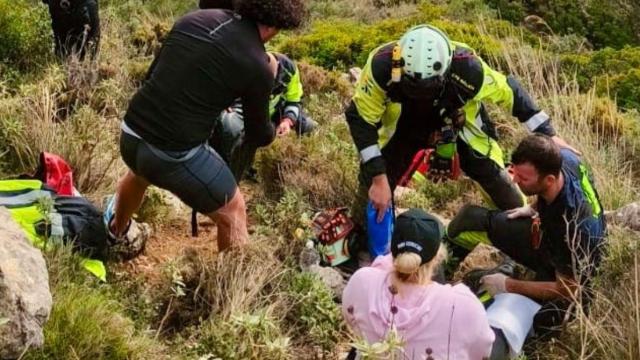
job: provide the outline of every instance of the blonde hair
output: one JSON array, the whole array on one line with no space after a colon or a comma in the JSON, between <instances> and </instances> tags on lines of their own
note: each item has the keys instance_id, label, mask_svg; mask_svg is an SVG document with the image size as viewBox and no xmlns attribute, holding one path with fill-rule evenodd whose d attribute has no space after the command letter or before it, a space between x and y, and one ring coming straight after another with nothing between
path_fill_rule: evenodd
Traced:
<instances>
[{"instance_id":1,"label":"blonde hair","mask_svg":"<svg viewBox=\"0 0 640 360\"><path fill-rule=\"evenodd\" d=\"M394 270L392 284L398 291L400 289L400 285L408 283L411 284L426 285L431 282L434 270L444 261L446 260L448 255L446 247L442 244L441 244L435 257L430 261L421 265L421 257L417 254L408 252L400 254L394 259Z\"/></svg>"}]
</instances>

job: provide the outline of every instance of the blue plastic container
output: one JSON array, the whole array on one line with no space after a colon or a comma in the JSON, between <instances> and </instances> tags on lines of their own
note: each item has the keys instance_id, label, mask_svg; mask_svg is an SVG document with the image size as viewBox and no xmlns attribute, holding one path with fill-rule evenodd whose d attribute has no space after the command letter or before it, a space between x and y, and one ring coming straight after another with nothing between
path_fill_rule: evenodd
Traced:
<instances>
[{"instance_id":1,"label":"blue plastic container","mask_svg":"<svg viewBox=\"0 0 640 360\"><path fill-rule=\"evenodd\" d=\"M367 222L368 244L368 248L372 258L375 259L377 256L389 254L390 250L390 244L393 231L394 216L393 207L389 206L386 211L383 219L381 222L377 222L377 210L373 207L370 201L367 206Z\"/></svg>"}]
</instances>

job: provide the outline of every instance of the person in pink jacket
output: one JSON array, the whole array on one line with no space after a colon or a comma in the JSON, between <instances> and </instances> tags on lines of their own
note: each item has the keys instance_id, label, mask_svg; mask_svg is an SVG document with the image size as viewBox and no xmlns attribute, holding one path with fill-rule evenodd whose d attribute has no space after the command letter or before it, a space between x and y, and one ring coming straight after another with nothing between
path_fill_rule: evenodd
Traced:
<instances>
[{"instance_id":1,"label":"person in pink jacket","mask_svg":"<svg viewBox=\"0 0 640 360\"><path fill-rule=\"evenodd\" d=\"M411 209L397 217L391 245L391 254L377 257L371 266L359 269L350 279L343 293L342 304L343 315L354 334L371 344L383 341L394 328L403 343L403 348L397 350L400 359L425 360L447 359L454 360L474 360L489 359L495 335L489 325L484 307L466 285L442 285L431 280L434 271L446 257L446 250L441 243L443 227L439 220L419 209ZM353 350L350 357L355 358Z\"/></svg>"}]
</instances>

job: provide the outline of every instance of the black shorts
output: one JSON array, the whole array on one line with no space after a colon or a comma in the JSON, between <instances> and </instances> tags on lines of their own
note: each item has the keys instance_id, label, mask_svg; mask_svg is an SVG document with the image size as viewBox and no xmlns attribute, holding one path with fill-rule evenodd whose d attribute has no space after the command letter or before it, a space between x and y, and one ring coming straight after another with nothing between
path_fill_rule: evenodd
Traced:
<instances>
[{"instance_id":1,"label":"black shorts","mask_svg":"<svg viewBox=\"0 0 640 360\"><path fill-rule=\"evenodd\" d=\"M222 158L210 147L204 144L194 149L185 151L166 151L160 150L129 134L121 131L120 148L122 157L127 166L137 175L146 179L149 183L169 191L176 195L186 204L201 213L206 214L216 211L230 201L237 191L237 184L230 170Z\"/></svg>"}]
</instances>

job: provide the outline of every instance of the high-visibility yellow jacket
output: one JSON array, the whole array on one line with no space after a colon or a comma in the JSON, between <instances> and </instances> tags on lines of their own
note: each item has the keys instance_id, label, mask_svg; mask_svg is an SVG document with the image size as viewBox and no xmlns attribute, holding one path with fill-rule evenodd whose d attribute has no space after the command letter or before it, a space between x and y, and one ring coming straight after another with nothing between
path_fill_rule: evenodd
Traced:
<instances>
[{"instance_id":1,"label":"high-visibility yellow jacket","mask_svg":"<svg viewBox=\"0 0 640 360\"><path fill-rule=\"evenodd\" d=\"M554 135L555 131L551 125L549 116L539 109L517 80L492 69L468 46L462 43L452 42L454 53L452 63L447 75L444 90L438 98L430 99L419 104L407 97L392 95L391 71L392 67L392 51L397 42L393 42L380 46L371 52L357 84L352 101L346 113L352 136L360 154L362 163L369 168L367 173L374 176L385 172L385 164L380 152L395 134L399 123L406 121L418 121L435 131L441 129L444 124L443 115L450 114L457 110L462 110L464 114L464 125L457 135L476 151L490 158L498 164L504 167L502 151L495 141L495 137L490 130L490 122L483 106L484 102L495 103L505 108L531 131Z\"/></svg>"},{"instance_id":2,"label":"high-visibility yellow jacket","mask_svg":"<svg viewBox=\"0 0 640 360\"><path fill-rule=\"evenodd\" d=\"M62 216L54 211L46 215L47 219L42 208L46 203L53 204L55 193L38 180L0 180L0 205L8 210L15 221L23 229L26 236L34 246L43 249L51 242L62 242L65 235L63 225ZM106 270L104 264L98 260L84 258L82 262L83 267L101 280L106 281ZM46 236L37 228L46 223Z\"/></svg>"}]
</instances>

